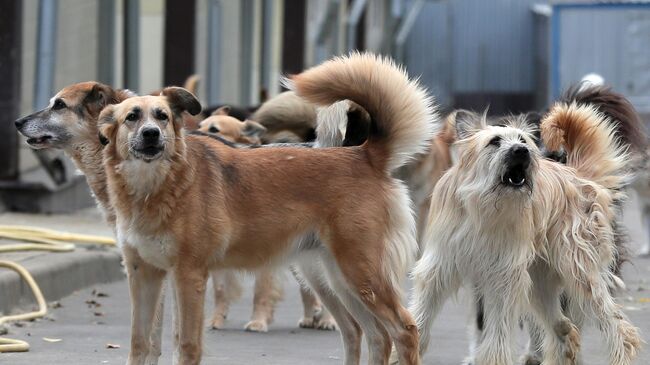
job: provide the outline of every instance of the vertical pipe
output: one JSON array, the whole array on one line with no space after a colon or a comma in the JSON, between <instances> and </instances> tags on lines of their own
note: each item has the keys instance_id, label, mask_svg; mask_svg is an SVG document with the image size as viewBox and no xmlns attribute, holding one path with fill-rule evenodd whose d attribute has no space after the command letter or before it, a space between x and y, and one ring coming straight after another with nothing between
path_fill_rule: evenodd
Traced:
<instances>
[{"instance_id":1,"label":"vertical pipe","mask_svg":"<svg viewBox=\"0 0 650 365\"><path fill-rule=\"evenodd\" d=\"M38 19L37 46L34 106L35 110L41 109L47 105L53 92L54 78L54 72L56 61L57 20L58 0L39 0Z\"/></svg>"},{"instance_id":2,"label":"vertical pipe","mask_svg":"<svg viewBox=\"0 0 650 365\"><path fill-rule=\"evenodd\" d=\"M0 89L0 180L14 180L18 178L18 138L13 122L19 116L21 70L22 42L22 0L2 0L0 4L0 52L3 56L3 63L0 68Z\"/></svg>"},{"instance_id":3,"label":"vertical pipe","mask_svg":"<svg viewBox=\"0 0 650 365\"><path fill-rule=\"evenodd\" d=\"M249 105L251 102L250 98L251 86L251 81L253 49L253 33L255 17L254 16L254 5L252 0L240 0L240 32L241 38L240 73L240 93L239 100L242 105Z\"/></svg>"},{"instance_id":4,"label":"vertical pipe","mask_svg":"<svg viewBox=\"0 0 650 365\"><path fill-rule=\"evenodd\" d=\"M134 91L138 93L139 87L139 26L140 0L124 0L124 58L124 87Z\"/></svg>"},{"instance_id":5,"label":"vertical pipe","mask_svg":"<svg viewBox=\"0 0 650 365\"><path fill-rule=\"evenodd\" d=\"M98 45L97 49L98 53L97 67L98 71L97 80L110 85L114 84L115 80L114 76L115 64L115 15L116 8L114 0L99 0L98 13Z\"/></svg>"},{"instance_id":6,"label":"vertical pipe","mask_svg":"<svg viewBox=\"0 0 650 365\"><path fill-rule=\"evenodd\" d=\"M165 7L164 48L164 85L176 85L181 86L188 76L194 73L195 37L196 0L166 0Z\"/></svg>"},{"instance_id":7,"label":"vertical pipe","mask_svg":"<svg viewBox=\"0 0 650 365\"><path fill-rule=\"evenodd\" d=\"M219 102L220 92L220 69L221 65L219 57L221 44L220 39L220 17L221 13L220 5L220 1L216 0L209 0L208 19L208 36L207 55L208 59L207 70L207 83L206 87L208 104L215 104Z\"/></svg>"}]
</instances>

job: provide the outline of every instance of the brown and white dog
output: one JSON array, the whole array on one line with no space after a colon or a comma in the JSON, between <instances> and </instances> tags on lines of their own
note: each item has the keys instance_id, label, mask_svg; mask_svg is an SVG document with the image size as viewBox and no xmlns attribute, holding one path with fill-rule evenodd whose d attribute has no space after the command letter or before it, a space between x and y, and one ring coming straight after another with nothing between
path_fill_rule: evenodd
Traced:
<instances>
[{"instance_id":1,"label":"brown and white dog","mask_svg":"<svg viewBox=\"0 0 650 365\"><path fill-rule=\"evenodd\" d=\"M298 94L314 104L328 105L342 99L352 100L368 111L372 121L368 141L359 147L325 149L289 148L233 149L209 137L184 135L180 121L182 111L198 114L200 105L193 95L180 88L166 88L160 97L149 96L130 98L119 104L105 108L100 117L100 131L109 142L103 153L110 196L117 216L118 239L124 252L133 304L132 337L129 363L141 363L147 357L151 326L164 277L170 270L177 289L180 325L180 360L182 364L197 364L201 359L203 302L208 271L213 268L251 269L295 259L306 279L334 316L343 336L347 364L359 363L361 330L365 331L370 349L370 361L380 363L387 361L393 341L402 364L419 364L418 335L414 320L400 302L400 283L417 251L414 222L406 188L390 174L423 149L434 128L436 119L430 99L422 89L391 61L369 54L354 54L348 57L338 58L293 77L292 82Z\"/></svg>"}]
</instances>

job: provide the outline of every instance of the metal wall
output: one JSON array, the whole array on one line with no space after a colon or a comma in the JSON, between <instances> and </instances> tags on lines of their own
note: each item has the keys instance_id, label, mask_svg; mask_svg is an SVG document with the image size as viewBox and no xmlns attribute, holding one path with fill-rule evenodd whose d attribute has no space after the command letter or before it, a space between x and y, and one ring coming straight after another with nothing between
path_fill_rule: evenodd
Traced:
<instances>
[{"instance_id":1,"label":"metal wall","mask_svg":"<svg viewBox=\"0 0 650 365\"><path fill-rule=\"evenodd\" d=\"M422 82L436 92L442 101L449 101L452 95L459 93L506 93L510 94L525 93L532 93L534 88L534 69L533 22L532 5L540 0L453 0L455 1L427 2L421 12L406 44L406 63L411 74L422 75Z\"/></svg>"},{"instance_id":2,"label":"metal wall","mask_svg":"<svg viewBox=\"0 0 650 365\"><path fill-rule=\"evenodd\" d=\"M550 81L553 97L558 96L563 90L589 73L598 73L616 90L627 96L641 112L650 112L650 3L640 4L629 3L609 4L600 4L558 4L553 7L551 26L551 52Z\"/></svg>"}]
</instances>

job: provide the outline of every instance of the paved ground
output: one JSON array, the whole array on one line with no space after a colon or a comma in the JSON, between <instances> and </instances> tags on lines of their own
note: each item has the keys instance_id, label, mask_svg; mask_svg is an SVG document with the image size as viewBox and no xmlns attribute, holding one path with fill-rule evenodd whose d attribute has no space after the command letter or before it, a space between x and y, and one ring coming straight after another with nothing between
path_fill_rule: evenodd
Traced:
<instances>
[{"instance_id":1,"label":"paved ground","mask_svg":"<svg viewBox=\"0 0 650 365\"><path fill-rule=\"evenodd\" d=\"M129 307L126 282L120 281L115 283L82 290L60 301L62 307L53 309L47 319L30 323L23 323L21 327L11 326L11 335L28 340L33 345L30 353L0 354L0 363L16 365L49 364L124 364L128 352L129 320ZM339 364L343 361L339 333L299 329L295 326L300 310L299 298L296 286L287 275L286 297L277 310L276 320L268 334L245 333L242 329L251 310L250 280L247 279L247 293L232 310L226 329L221 331L206 330L204 364ZM459 364L466 352L465 306L450 301L435 325L435 334L430 352L425 358L425 364ZM626 269L629 291L622 296L621 300L633 322L643 330L647 339L650 328L650 259L638 259ZM585 333L585 363L591 365L606 364L603 354L604 347L597 332L591 328ZM160 364L171 363L170 331L168 315L163 345L164 356ZM636 364L650 364L650 352L645 349ZM99 308L88 304L89 299L102 304ZM121 345L120 349L107 349L107 344ZM105 298L94 295L92 291L108 294ZM60 342L47 342L44 338L62 339ZM210 300L206 309L210 309L212 305ZM521 341L526 341L522 332Z\"/></svg>"}]
</instances>

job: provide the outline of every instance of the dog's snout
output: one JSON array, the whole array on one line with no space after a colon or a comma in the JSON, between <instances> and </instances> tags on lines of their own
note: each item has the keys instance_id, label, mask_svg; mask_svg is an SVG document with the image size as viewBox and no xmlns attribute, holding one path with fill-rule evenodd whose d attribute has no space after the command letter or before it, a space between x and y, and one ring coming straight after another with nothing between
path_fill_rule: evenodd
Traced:
<instances>
[{"instance_id":1,"label":"dog's snout","mask_svg":"<svg viewBox=\"0 0 650 365\"><path fill-rule=\"evenodd\" d=\"M527 147L521 145L517 145L512 147L510 151L512 156L516 158L519 158L524 159L529 157L529 151Z\"/></svg>"},{"instance_id":2,"label":"dog's snout","mask_svg":"<svg viewBox=\"0 0 650 365\"><path fill-rule=\"evenodd\" d=\"M160 132L158 128L145 128L147 129L143 129L142 134L143 140L144 138L145 143L157 143L160 136Z\"/></svg>"},{"instance_id":3,"label":"dog's snout","mask_svg":"<svg viewBox=\"0 0 650 365\"><path fill-rule=\"evenodd\" d=\"M15 121L15 125L18 130L21 130L27 120L26 118L22 118Z\"/></svg>"},{"instance_id":4,"label":"dog's snout","mask_svg":"<svg viewBox=\"0 0 650 365\"><path fill-rule=\"evenodd\" d=\"M519 145L515 146L514 146L512 150L514 155L519 156L525 156L529 154L529 151L527 147Z\"/></svg>"}]
</instances>

